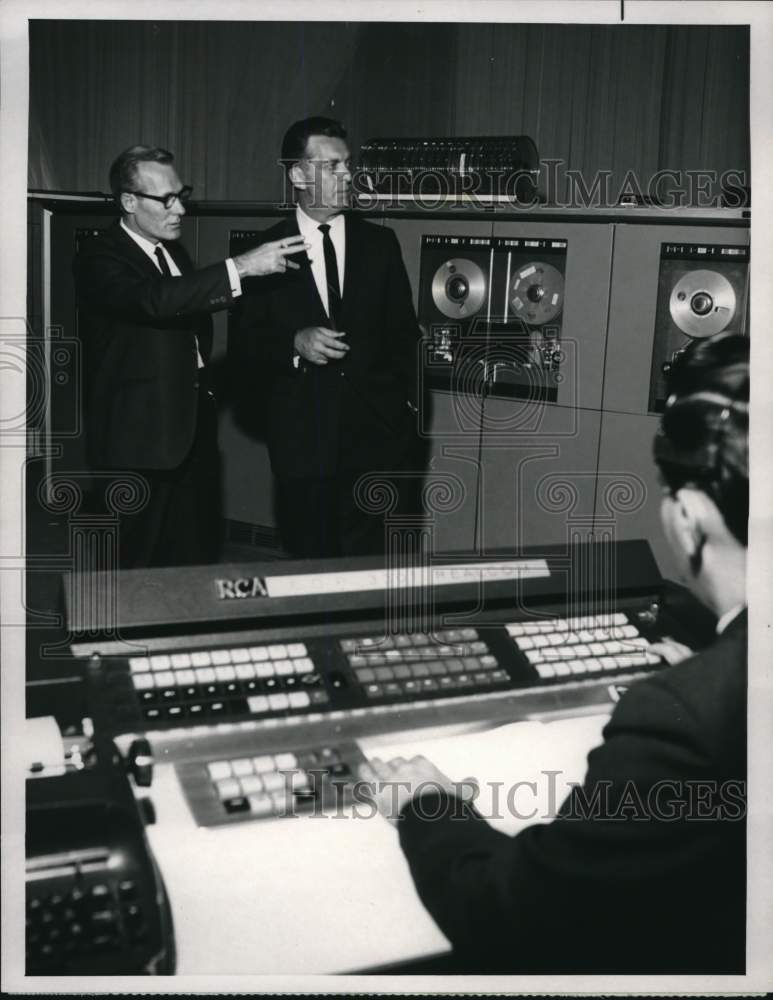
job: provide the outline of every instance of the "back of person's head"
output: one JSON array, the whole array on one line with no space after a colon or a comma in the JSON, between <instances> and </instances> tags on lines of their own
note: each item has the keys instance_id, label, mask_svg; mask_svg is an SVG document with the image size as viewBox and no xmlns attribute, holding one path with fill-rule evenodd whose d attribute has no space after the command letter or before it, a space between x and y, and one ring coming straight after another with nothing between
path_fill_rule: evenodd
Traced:
<instances>
[{"instance_id":1,"label":"back of person's head","mask_svg":"<svg viewBox=\"0 0 773 1000\"><path fill-rule=\"evenodd\" d=\"M140 163L155 162L165 164L171 164L174 160L173 154L164 148L141 145L135 145L125 150L118 156L110 167L109 180L111 191L116 201L120 204L121 193L135 191L137 170Z\"/></svg>"},{"instance_id":2,"label":"back of person's head","mask_svg":"<svg viewBox=\"0 0 773 1000\"><path fill-rule=\"evenodd\" d=\"M749 342L747 337L737 334L719 334L713 337L694 341L675 363L669 376L669 395L654 446L655 460L666 485L672 495L685 486L702 490L712 499L733 536L746 547L748 540L749 484L748 461Z\"/></svg>"},{"instance_id":3,"label":"back of person's head","mask_svg":"<svg viewBox=\"0 0 773 1000\"><path fill-rule=\"evenodd\" d=\"M346 139L347 133L343 125L338 121L330 118L319 116L314 116L294 122L286 132L282 143L281 157L286 170L305 157L309 139L314 136L324 136L334 138Z\"/></svg>"}]
</instances>

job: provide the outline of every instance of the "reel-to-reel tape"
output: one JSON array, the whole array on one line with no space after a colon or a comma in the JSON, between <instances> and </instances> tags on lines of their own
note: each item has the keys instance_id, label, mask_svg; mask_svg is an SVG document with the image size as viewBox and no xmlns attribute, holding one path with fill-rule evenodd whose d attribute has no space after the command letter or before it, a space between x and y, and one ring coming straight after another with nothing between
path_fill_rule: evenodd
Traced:
<instances>
[{"instance_id":1,"label":"reel-to-reel tape","mask_svg":"<svg viewBox=\"0 0 773 1000\"><path fill-rule=\"evenodd\" d=\"M564 274L567 240L537 238L423 236L422 241L420 300L420 319L430 335L425 352L425 374L428 386L460 392L496 394L555 401L560 380L560 336L564 298Z\"/></svg>"},{"instance_id":2,"label":"reel-to-reel tape","mask_svg":"<svg viewBox=\"0 0 773 1000\"><path fill-rule=\"evenodd\" d=\"M671 366L692 340L708 337L724 331L745 333L747 328L749 247L745 246L678 244L662 244L650 390L649 409L656 412L662 411L667 393L667 377Z\"/></svg>"}]
</instances>

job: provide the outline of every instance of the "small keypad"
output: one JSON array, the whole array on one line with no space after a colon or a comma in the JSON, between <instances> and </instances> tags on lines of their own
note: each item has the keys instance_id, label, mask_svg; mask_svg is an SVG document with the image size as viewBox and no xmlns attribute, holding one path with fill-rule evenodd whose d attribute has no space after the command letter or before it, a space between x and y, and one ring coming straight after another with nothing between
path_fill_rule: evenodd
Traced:
<instances>
[{"instance_id":1,"label":"small keypad","mask_svg":"<svg viewBox=\"0 0 773 1000\"><path fill-rule=\"evenodd\" d=\"M226 648L135 657L129 659L130 675L146 721L160 723L215 720L231 716L267 716L318 708L327 705L329 696L304 643L292 642L249 647Z\"/></svg>"},{"instance_id":2,"label":"small keypad","mask_svg":"<svg viewBox=\"0 0 773 1000\"><path fill-rule=\"evenodd\" d=\"M622 612L612 613L509 623L505 627L513 641L535 670L541 680L548 681L577 677L590 677L607 672L621 672L659 665L662 659L648 649L650 643Z\"/></svg>"},{"instance_id":3,"label":"small keypad","mask_svg":"<svg viewBox=\"0 0 773 1000\"><path fill-rule=\"evenodd\" d=\"M340 647L369 701L390 700L406 696L414 697L437 692L449 693L510 682L509 674L499 668L500 664L474 628L442 630L430 635L421 633L391 636L368 636L340 641Z\"/></svg>"}]
</instances>

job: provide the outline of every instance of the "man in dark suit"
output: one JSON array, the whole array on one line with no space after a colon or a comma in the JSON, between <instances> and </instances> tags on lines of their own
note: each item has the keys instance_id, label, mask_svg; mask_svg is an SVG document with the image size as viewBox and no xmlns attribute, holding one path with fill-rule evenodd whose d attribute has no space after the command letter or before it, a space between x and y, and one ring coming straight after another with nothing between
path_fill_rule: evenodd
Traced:
<instances>
[{"instance_id":1,"label":"man in dark suit","mask_svg":"<svg viewBox=\"0 0 773 1000\"><path fill-rule=\"evenodd\" d=\"M418 329L407 276L393 231L344 212L350 201L350 155L343 126L329 118L312 118L294 123L283 138L282 158L297 201L296 211L264 235L270 241L301 234L311 248L296 258L301 268L246 289L240 312L238 357L241 366L265 377L265 430L276 487L279 525L284 547L295 557L318 557L372 553L384 550L384 520L354 488L363 473L383 473L387 489L399 496L403 472L415 461Z\"/></svg>"},{"instance_id":2,"label":"man in dark suit","mask_svg":"<svg viewBox=\"0 0 773 1000\"><path fill-rule=\"evenodd\" d=\"M181 184L170 153L158 147L135 146L123 152L110 167L110 185L122 217L108 231L85 243L74 264L84 362L84 414L88 461L92 471L121 470L140 474L147 488L136 512L123 518L119 527L119 564L124 568L214 561L220 532L218 456L214 399L206 370L212 343L211 312L228 307L241 293L241 279L280 272L296 266L285 259L304 245L302 240L274 242L240 256L195 271L180 242L181 222L192 189Z\"/></svg>"},{"instance_id":3,"label":"man in dark suit","mask_svg":"<svg viewBox=\"0 0 773 1000\"><path fill-rule=\"evenodd\" d=\"M654 450L665 488L662 506L663 525L689 587L717 616L717 640L703 652L682 660L685 651L669 641L650 647L673 664L651 678L633 685L620 701L604 731L604 743L590 753L585 781L571 791L552 823L532 825L513 838L494 830L446 777L423 757L372 762L361 770L381 811L398 824L400 841L422 900L454 947L453 971L477 973L743 973L745 966L746 595L745 581L748 505L748 340L736 334L695 343L674 372L673 385Z\"/></svg>"}]
</instances>

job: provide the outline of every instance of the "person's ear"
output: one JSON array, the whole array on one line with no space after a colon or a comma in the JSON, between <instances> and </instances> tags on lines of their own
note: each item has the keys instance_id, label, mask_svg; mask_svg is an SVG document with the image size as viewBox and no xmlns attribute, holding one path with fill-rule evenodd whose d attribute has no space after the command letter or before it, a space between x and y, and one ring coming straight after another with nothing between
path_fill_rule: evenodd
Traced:
<instances>
[{"instance_id":1,"label":"person's ear","mask_svg":"<svg viewBox=\"0 0 773 1000\"><path fill-rule=\"evenodd\" d=\"M290 181L295 188L304 189L308 186L309 182L303 169L300 162L295 162L290 168L288 174Z\"/></svg>"},{"instance_id":2,"label":"person's ear","mask_svg":"<svg viewBox=\"0 0 773 1000\"><path fill-rule=\"evenodd\" d=\"M706 526L707 518L710 514L709 505L713 505L709 498L701 491L686 486L677 491L674 497L674 508L672 514L672 529L685 554L691 559L699 555L703 547L706 537Z\"/></svg>"},{"instance_id":3,"label":"person's ear","mask_svg":"<svg viewBox=\"0 0 773 1000\"><path fill-rule=\"evenodd\" d=\"M120 204L123 214L134 214L136 210L137 202L136 196L130 192L122 192L120 198Z\"/></svg>"}]
</instances>

